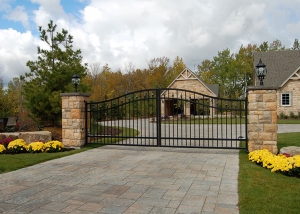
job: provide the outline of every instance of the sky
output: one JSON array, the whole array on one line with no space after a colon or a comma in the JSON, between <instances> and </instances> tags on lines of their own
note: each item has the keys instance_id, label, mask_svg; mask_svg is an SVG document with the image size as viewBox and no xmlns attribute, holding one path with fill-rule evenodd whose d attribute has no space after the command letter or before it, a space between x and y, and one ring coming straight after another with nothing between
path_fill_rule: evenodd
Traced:
<instances>
[{"instance_id":1,"label":"sky","mask_svg":"<svg viewBox=\"0 0 300 214\"><path fill-rule=\"evenodd\" d=\"M300 39L300 0L208 0L125 0L0 0L0 75L5 85L13 78L30 71L25 63L30 60L37 61L37 46L46 47L39 39L39 25L45 29L51 19L57 26L57 30L66 29L74 38L73 48L82 50L83 61L91 65L97 63L103 66L107 63L114 72L118 69L124 71L127 66L132 65L136 68L148 68L148 63L151 59L161 57L168 57L172 63L177 56L182 57L187 67L194 71L201 62L206 59L211 59L224 49L228 48L234 53L238 51L241 45L254 44L260 44L265 41L271 42L278 38L287 47L291 47L295 39Z\"/></svg>"}]
</instances>

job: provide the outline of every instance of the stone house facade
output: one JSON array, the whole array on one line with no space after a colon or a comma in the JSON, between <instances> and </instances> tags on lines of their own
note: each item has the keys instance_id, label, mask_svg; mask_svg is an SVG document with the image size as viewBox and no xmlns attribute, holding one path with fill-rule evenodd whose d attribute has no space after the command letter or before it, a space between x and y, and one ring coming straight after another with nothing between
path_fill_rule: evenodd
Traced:
<instances>
[{"instance_id":1,"label":"stone house facade","mask_svg":"<svg viewBox=\"0 0 300 214\"><path fill-rule=\"evenodd\" d=\"M207 84L200 78L188 68L185 68L173 81L167 88L170 89L180 89L187 90L195 92L195 93L188 93L190 92L182 93L178 94L178 91L174 90L173 92L172 90L164 91L160 96L164 98L161 107L161 112L163 116L169 116L178 114L191 115L208 115L208 114L212 115L213 113L212 111L208 112L197 111L193 105L193 103L189 105L181 102L179 105L180 100L188 100L199 99L199 97L194 97L197 92L198 93L209 96L214 97L219 97L219 84ZM205 102L210 102L210 106L215 104L213 99L202 98L208 100Z\"/></svg>"},{"instance_id":2,"label":"stone house facade","mask_svg":"<svg viewBox=\"0 0 300 214\"><path fill-rule=\"evenodd\" d=\"M300 50L288 50L284 51L262 52L254 52L254 60L253 64L254 70L254 85L259 85L259 81L255 74L255 67L258 63L260 59L266 66L267 70L267 74L264 80L264 86L269 86L277 88L277 112L278 116L283 115L292 116L293 114L298 116L300 113Z\"/></svg>"}]
</instances>

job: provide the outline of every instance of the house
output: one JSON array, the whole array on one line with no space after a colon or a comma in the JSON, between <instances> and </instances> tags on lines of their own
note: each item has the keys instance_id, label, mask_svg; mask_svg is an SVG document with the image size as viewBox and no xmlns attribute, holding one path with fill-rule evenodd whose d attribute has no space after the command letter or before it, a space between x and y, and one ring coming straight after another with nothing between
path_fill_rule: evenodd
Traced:
<instances>
[{"instance_id":1,"label":"house","mask_svg":"<svg viewBox=\"0 0 300 214\"><path fill-rule=\"evenodd\" d=\"M210 98L219 97L219 84L207 84L200 78L188 68L185 68L173 81L167 88L171 90L164 91L160 96L163 97L162 108L162 115L165 116L176 115L180 114L189 115L211 115L214 113L209 109L215 109L210 107L215 105L215 100ZM170 89L180 89L187 90L195 92L193 93L181 91L173 90ZM196 105L196 103L204 103L208 107L203 109L203 105ZM187 104L187 100L193 101ZM202 106L202 109L199 107Z\"/></svg>"},{"instance_id":2,"label":"house","mask_svg":"<svg viewBox=\"0 0 300 214\"><path fill-rule=\"evenodd\" d=\"M277 88L277 109L278 115L284 114L285 115L290 116L293 114L298 115L300 111L300 50L288 50L284 51L262 52L254 52L254 57L253 68L257 65L260 59L265 64L267 69L267 73L265 77L263 82L265 86L273 86ZM255 68L254 70L254 85L259 85L259 81L255 74Z\"/></svg>"}]
</instances>

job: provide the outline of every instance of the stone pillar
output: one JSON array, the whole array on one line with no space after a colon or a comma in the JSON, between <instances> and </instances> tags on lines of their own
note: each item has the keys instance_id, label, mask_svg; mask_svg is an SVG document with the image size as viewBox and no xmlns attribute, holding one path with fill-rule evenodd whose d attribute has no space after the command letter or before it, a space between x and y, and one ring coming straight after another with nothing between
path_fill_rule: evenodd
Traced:
<instances>
[{"instance_id":1,"label":"stone pillar","mask_svg":"<svg viewBox=\"0 0 300 214\"><path fill-rule=\"evenodd\" d=\"M278 129L277 122L277 87L252 86L247 88L248 96L248 148L249 152L254 150L267 149L274 154L278 154L277 141L277 133Z\"/></svg>"},{"instance_id":2,"label":"stone pillar","mask_svg":"<svg viewBox=\"0 0 300 214\"><path fill-rule=\"evenodd\" d=\"M61 93L62 101L62 142L65 147L75 147L79 148L85 144L85 119L86 121L85 114L85 101L89 101L89 94L77 93Z\"/></svg>"}]
</instances>

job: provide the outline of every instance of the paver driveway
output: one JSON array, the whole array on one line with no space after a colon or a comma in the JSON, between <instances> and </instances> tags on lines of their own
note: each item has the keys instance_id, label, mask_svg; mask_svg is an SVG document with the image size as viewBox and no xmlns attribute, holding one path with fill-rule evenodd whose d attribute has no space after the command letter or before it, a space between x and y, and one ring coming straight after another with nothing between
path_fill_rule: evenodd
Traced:
<instances>
[{"instance_id":1,"label":"paver driveway","mask_svg":"<svg viewBox=\"0 0 300 214\"><path fill-rule=\"evenodd\" d=\"M238 171L238 150L187 149L173 148L139 147L106 146L74 155L54 160L12 172L0 175L0 213L7 213L111 213L238 213L237 205L238 201L237 185Z\"/></svg>"}]
</instances>

